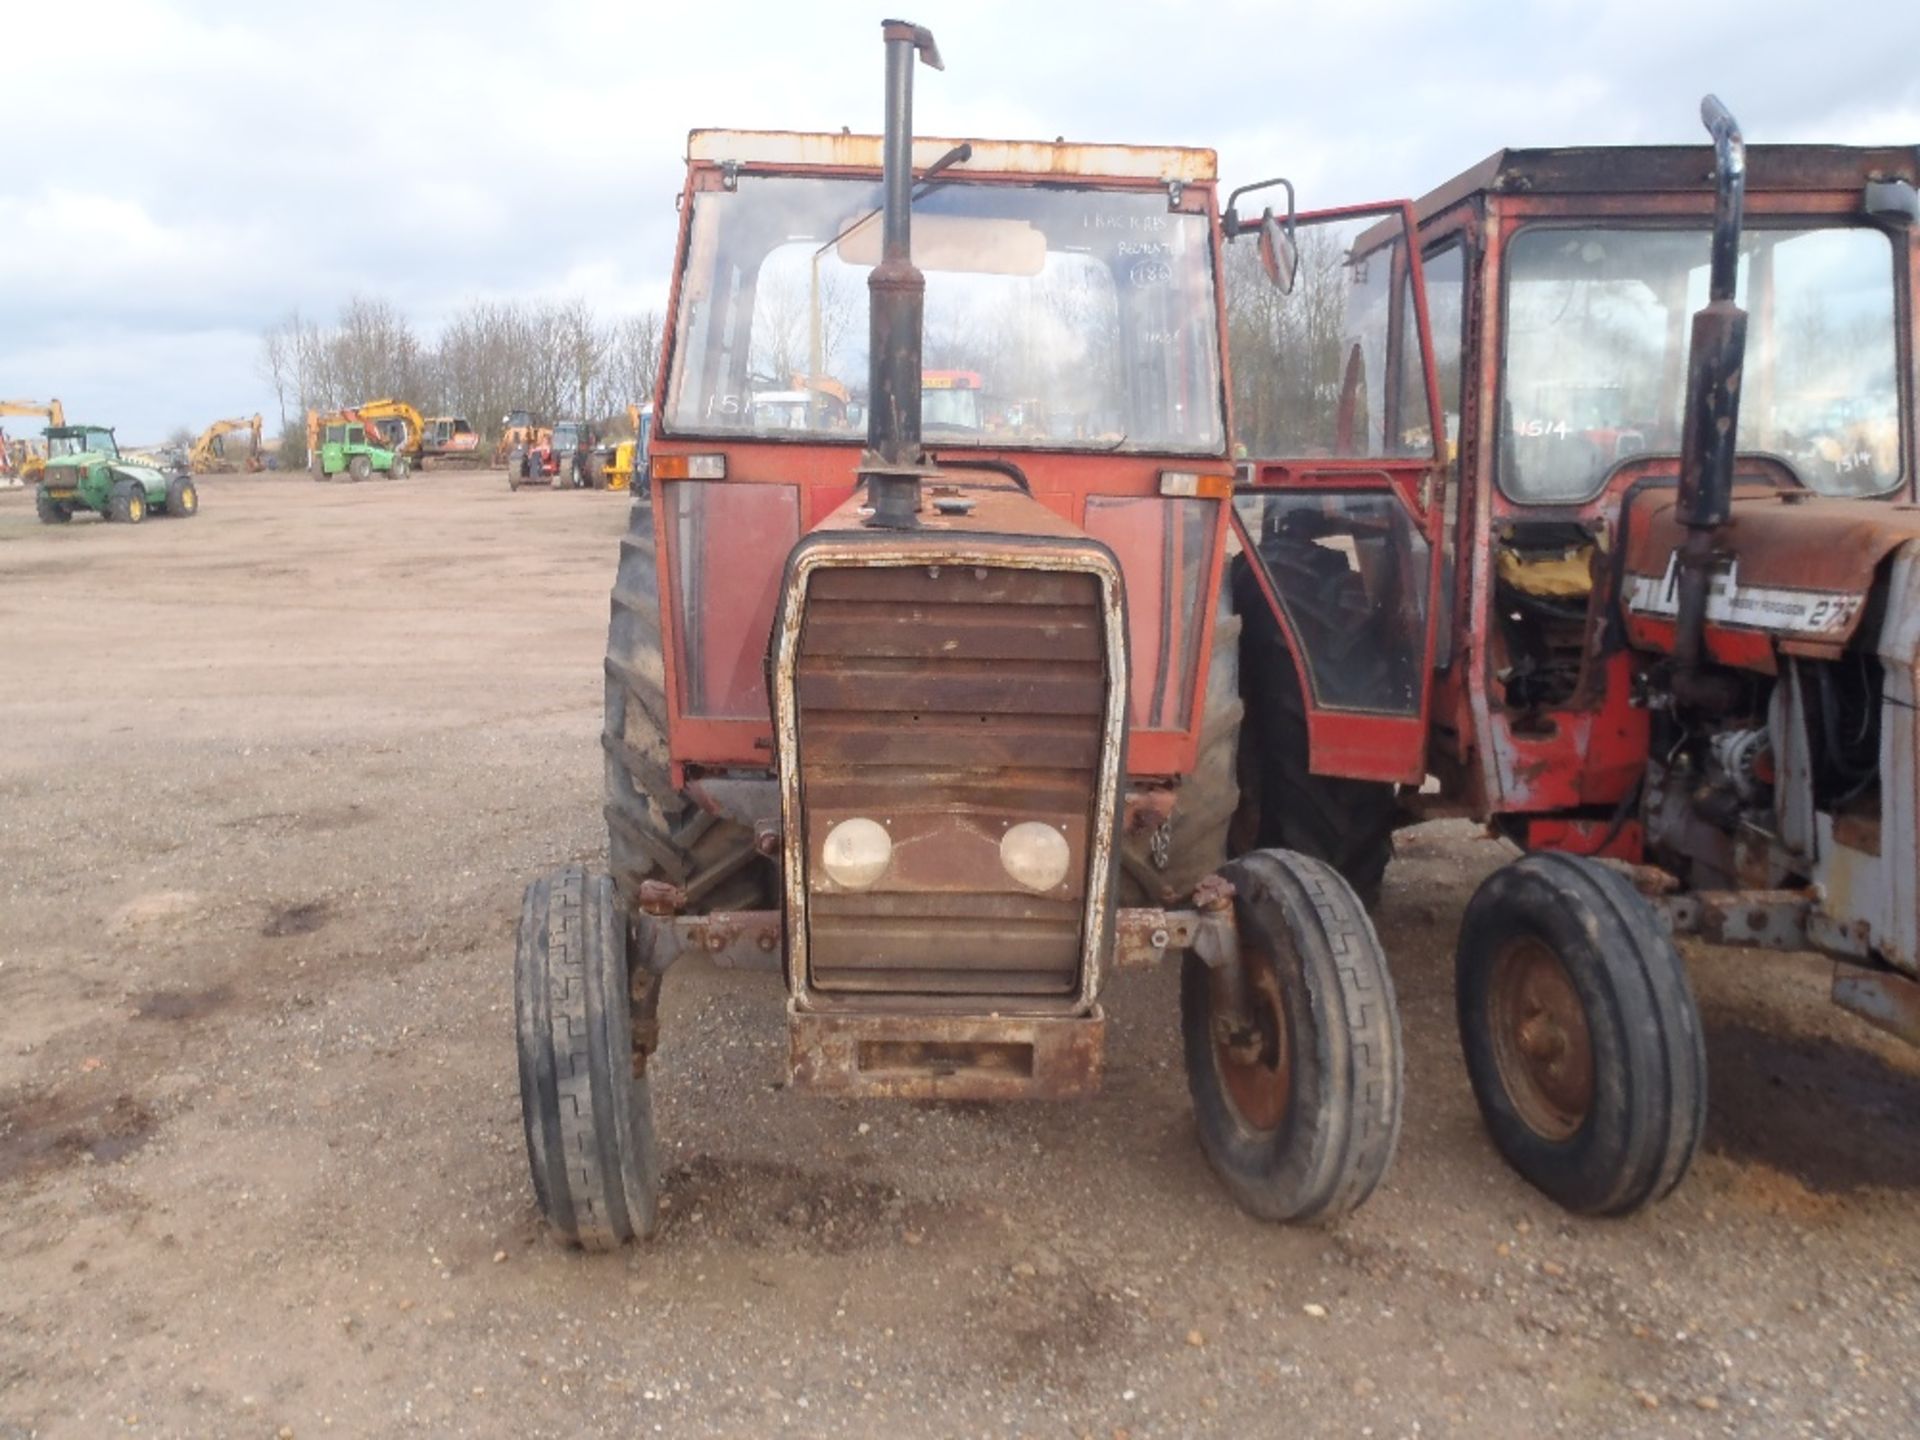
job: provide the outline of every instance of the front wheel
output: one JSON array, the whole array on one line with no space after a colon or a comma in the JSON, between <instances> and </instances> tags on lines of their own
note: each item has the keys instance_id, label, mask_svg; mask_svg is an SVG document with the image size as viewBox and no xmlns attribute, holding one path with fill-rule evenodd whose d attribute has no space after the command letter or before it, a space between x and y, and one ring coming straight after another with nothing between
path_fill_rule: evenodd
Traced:
<instances>
[{"instance_id":1,"label":"front wheel","mask_svg":"<svg viewBox=\"0 0 1920 1440\"><path fill-rule=\"evenodd\" d=\"M389 473L389 478L395 480L405 479L410 472L411 462L407 457L396 455L392 461Z\"/></svg>"},{"instance_id":2,"label":"front wheel","mask_svg":"<svg viewBox=\"0 0 1920 1440\"><path fill-rule=\"evenodd\" d=\"M166 514L186 519L198 513L197 487L189 477L178 476L169 483L166 500Z\"/></svg>"},{"instance_id":3,"label":"front wheel","mask_svg":"<svg viewBox=\"0 0 1920 1440\"><path fill-rule=\"evenodd\" d=\"M372 467L370 457L363 455L355 455L349 460L346 470L351 479L357 482L366 480L370 476Z\"/></svg>"},{"instance_id":4,"label":"front wheel","mask_svg":"<svg viewBox=\"0 0 1920 1440\"><path fill-rule=\"evenodd\" d=\"M145 491L136 481L121 481L113 487L109 500L109 518L125 523L139 524L146 518L148 506Z\"/></svg>"},{"instance_id":5,"label":"front wheel","mask_svg":"<svg viewBox=\"0 0 1920 1440\"><path fill-rule=\"evenodd\" d=\"M1396 1147L1402 1112L1403 1060L1395 994L1383 951L1359 899L1330 865L1289 851L1265 850L1243 856L1219 872L1233 884L1243 1005L1229 1005L1235 966L1213 967L1192 953L1183 961L1181 1013L1185 1060L1202 1150L1237 1203L1260 1219L1309 1223L1339 1219L1364 1202L1384 1177Z\"/></svg>"},{"instance_id":6,"label":"front wheel","mask_svg":"<svg viewBox=\"0 0 1920 1440\"><path fill-rule=\"evenodd\" d=\"M530 884L524 898L515 956L515 1015L524 1136L536 1198L545 1217L563 1239L588 1249L605 1250L652 1233L657 1220L659 1183L648 1077L634 1050L625 925L610 877L568 865Z\"/></svg>"},{"instance_id":7,"label":"front wheel","mask_svg":"<svg viewBox=\"0 0 1920 1440\"><path fill-rule=\"evenodd\" d=\"M1676 1186L1690 1165L1705 1123L1706 1055L1697 1009L1682 963L1649 902L1620 874L1589 858L1537 852L1497 871L1478 888L1463 919L1456 960L1458 1022L1469 1075L1489 1134L1505 1159L1527 1181L1572 1212L1596 1215L1624 1215L1661 1199Z\"/></svg>"},{"instance_id":8,"label":"front wheel","mask_svg":"<svg viewBox=\"0 0 1920 1440\"><path fill-rule=\"evenodd\" d=\"M36 490L36 511L39 521L44 524L64 524L71 520L73 512L72 503L54 499L48 487L41 485Z\"/></svg>"}]
</instances>

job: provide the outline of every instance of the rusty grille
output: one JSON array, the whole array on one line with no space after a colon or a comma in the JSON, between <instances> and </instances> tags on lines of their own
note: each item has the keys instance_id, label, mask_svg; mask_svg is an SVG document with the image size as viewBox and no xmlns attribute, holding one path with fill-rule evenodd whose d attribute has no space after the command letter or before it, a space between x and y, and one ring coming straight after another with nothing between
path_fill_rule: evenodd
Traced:
<instances>
[{"instance_id":1,"label":"rusty grille","mask_svg":"<svg viewBox=\"0 0 1920 1440\"><path fill-rule=\"evenodd\" d=\"M1100 761L1107 675L1099 582L1092 575L996 567L924 567L820 569L811 579L795 670L801 786L810 858L833 823L857 815L884 822L895 840L895 868L869 891L845 891L810 873L808 931L810 989L840 996L1053 997L1072 995L1078 984L1086 895L1087 840ZM995 847L1008 825L1038 818L1068 835L1073 859L1067 882L1045 895L1026 891L1007 878Z\"/></svg>"}]
</instances>

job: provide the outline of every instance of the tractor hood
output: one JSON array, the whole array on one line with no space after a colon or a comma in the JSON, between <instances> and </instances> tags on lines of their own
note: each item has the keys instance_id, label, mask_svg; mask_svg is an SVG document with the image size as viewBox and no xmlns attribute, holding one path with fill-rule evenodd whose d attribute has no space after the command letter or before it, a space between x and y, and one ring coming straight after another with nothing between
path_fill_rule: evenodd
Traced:
<instances>
[{"instance_id":1,"label":"tractor hood","mask_svg":"<svg viewBox=\"0 0 1920 1440\"><path fill-rule=\"evenodd\" d=\"M121 459L107 461L109 471L118 478L134 481L149 489L164 488L167 479L160 470L151 466Z\"/></svg>"},{"instance_id":2,"label":"tractor hood","mask_svg":"<svg viewBox=\"0 0 1920 1440\"><path fill-rule=\"evenodd\" d=\"M1786 652L1818 656L1837 654L1854 637L1882 562L1904 543L1920 538L1920 507L1885 501L1829 498L1765 485L1738 487L1719 548L1728 557L1713 576L1707 611L1708 629L1719 637L1711 647L1721 661L1771 671L1771 642L1778 641ZM1631 499L1623 514L1621 596L1629 636L1637 645L1661 651L1671 650L1677 605L1676 553L1685 539L1673 491L1643 491Z\"/></svg>"}]
</instances>

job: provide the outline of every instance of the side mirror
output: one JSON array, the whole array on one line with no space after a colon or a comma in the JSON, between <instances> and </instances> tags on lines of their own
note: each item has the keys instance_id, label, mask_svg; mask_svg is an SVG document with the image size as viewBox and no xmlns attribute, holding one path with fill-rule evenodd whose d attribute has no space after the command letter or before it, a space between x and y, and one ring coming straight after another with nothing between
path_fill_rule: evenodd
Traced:
<instances>
[{"instance_id":1,"label":"side mirror","mask_svg":"<svg viewBox=\"0 0 1920 1440\"><path fill-rule=\"evenodd\" d=\"M1291 223L1284 224L1267 208L1261 219L1258 246L1260 260L1269 280L1284 294L1291 294L1296 283L1298 270L1298 248Z\"/></svg>"},{"instance_id":2,"label":"side mirror","mask_svg":"<svg viewBox=\"0 0 1920 1440\"><path fill-rule=\"evenodd\" d=\"M1920 193L1913 184L1903 179L1868 181L1864 193L1864 208L1869 216L1884 225L1893 226L1920 222Z\"/></svg>"}]
</instances>

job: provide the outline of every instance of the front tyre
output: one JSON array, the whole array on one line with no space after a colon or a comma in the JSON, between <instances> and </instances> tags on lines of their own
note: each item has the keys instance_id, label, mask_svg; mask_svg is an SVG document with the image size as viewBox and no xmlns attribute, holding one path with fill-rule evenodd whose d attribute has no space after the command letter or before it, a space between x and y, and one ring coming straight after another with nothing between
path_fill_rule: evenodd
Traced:
<instances>
[{"instance_id":1,"label":"front tyre","mask_svg":"<svg viewBox=\"0 0 1920 1440\"><path fill-rule=\"evenodd\" d=\"M532 883L525 892L515 956L515 1015L524 1136L536 1198L546 1219L563 1239L587 1249L606 1250L651 1234L657 1222L659 1189L649 1082L643 1068L635 1075L626 927L609 877L568 865Z\"/></svg>"},{"instance_id":2,"label":"front tyre","mask_svg":"<svg viewBox=\"0 0 1920 1440\"><path fill-rule=\"evenodd\" d=\"M1215 968L1189 953L1181 976L1181 1015L1185 1061L1202 1150L1234 1199L1252 1215L1271 1221L1328 1222L1350 1213L1371 1195L1391 1164L1401 1122L1403 1073L1400 1027L1392 981L1380 943L1357 897L1331 866L1278 849L1244 855L1219 872L1235 886L1234 908L1246 994L1245 1027L1236 1026L1227 1003L1232 967Z\"/></svg>"},{"instance_id":3,"label":"front tyre","mask_svg":"<svg viewBox=\"0 0 1920 1440\"><path fill-rule=\"evenodd\" d=\"M1690 1165L1705 1123L1706 1055L1698 1013L1683 965L1650 904L1623 876L1590 858L1537 852L1497 871L1478 888L1463 919L1456 960L1458 1022L1469 1075L1489 1134L1505 1159L1527 1181L1571 1212L1622 1216L1661 1199L1676 1186Z\"/></svg>"},{"instance_id":4,"label":"front tyre","mask_svg":"<svg viewBox=\"0 0 1920 1440\"><path fill-rule=\"evenodd\" d=\"M147 515L148 506L145 491L136 481L121 481L116 483L110 493L108 509L109 518L123 523L138 524L143 522Z\"/></svg>"},{"instance_id":5,"label":"front tyre","mask_svg":"<svg viewBox=\"0 0 1920 1440\"><path fill-rule=\"evenodd\" d=\"M411 462L407 457L396 455L393 460L389 472L389 479L400 480L407 477L411 469Z\"/></svg>"},{"instance_id":6,"label":"front tyre","mask_svg":"<svg viewBox=\"0 0 1920 1440\"><path fill-rule=\"evenodd\" d=\"M186 476L178 476L168 483L166 499L166 514L181 518L190 518L198 513L197 489L192 479Z\"/></svg>"},{"instance_id":7,"label":"front tyre","mask_svg":"<svg viewBox=\"0 0 1920 1440\"><path fill-rule=\"evenodd\" d=\"M353 481L358 482L368 479L372 469L370 457L363 455L356 455L351 457L346 467L346 472Z\"/></svg>"}]
</instances>

